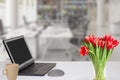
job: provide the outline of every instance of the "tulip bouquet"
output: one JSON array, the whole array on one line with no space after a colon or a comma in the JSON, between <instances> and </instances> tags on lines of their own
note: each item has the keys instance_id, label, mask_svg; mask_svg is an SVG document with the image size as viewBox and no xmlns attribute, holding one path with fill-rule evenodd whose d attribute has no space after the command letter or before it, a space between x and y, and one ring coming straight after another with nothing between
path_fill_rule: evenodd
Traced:
<instances>
[{"instance_id":1,"label":"tulip bouquet","mask_svg":"<svg viewBox=\"0 0 120 80\"><path fill-rule=\"evenodd\" d=\"M83 42L83 44L80 48L80 55L82 56L89 55L90 59L91 59L94 66L95 72L95 79L93 80L105 80L104 71L105 66L107 61L112 53L112 52L115 46L116 47L119 43L119 41L112 36L110 35L105 35L102 37L96 37L93 35L90 35L86 36Z\"/></svg>"}]
</instances>

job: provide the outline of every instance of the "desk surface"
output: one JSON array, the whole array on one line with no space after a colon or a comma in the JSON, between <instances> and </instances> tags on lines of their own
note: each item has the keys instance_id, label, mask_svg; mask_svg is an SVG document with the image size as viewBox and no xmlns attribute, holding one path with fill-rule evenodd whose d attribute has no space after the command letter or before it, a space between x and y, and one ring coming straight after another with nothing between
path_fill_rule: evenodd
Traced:
<instances>
[{"instance_id":1,"label":"desk surface","mask_svg":"<svg viewBox=\"0 0 120 80\"><path fill-rule=\"evenodd\" d=\"M71 30L70 31L69 27L61 27L55 26L57 27L53 26L49 26L46 30L44 30L40 36L44 38L72 38L73 36Z\"/></svg>"},{"instance_id":2,"label":"desk surface","mask_svg":"<svg viewBox=\"0 0 120 80\"><path fill-rule=\"evenodd\" d=\"M33 29L29 29L24 27L18 28L16 30L12 31L5 35L5 38L9 38L21 35L25 35L23 36L31 38L32 36L32 38L39 34L39 32L44 28L41 26L38 27Z\"/></svg>"},{"instance_id":3,"label":"desk surface","mask_svg":"<svg viewBox=\"0 0 120 80\"><path fill-rule=\"evenodd\" d=\"M52 69L60 69L64 71L65 73L65 75L61 77L50 77L46 74L47 75L40 77L42 76L18 76L17 80L92 80L94 74L93 74L94 72L93 67L91 62L57 62L57 64L55 68ZM119 77L120 73L120 68L119 70L120 66L120 62L108 62L106 68L106 72L107 80L120 80L120 75ZM5 76L4 75L3 76L1 72L3 69L3 65L1 62L0 67L0 79L3 80L7 80Z\"/></svg>"}]
</instances>

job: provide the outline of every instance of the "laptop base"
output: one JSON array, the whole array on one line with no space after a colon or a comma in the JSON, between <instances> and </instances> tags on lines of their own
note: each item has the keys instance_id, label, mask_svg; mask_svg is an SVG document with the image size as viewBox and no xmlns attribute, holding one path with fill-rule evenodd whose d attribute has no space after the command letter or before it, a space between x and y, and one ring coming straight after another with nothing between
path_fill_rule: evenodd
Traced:
<instances>
[{"instance_id":1,"label":"laptop base","mask_svg":"<svg viewBox=\"0 0 120 80\"><path fill-rule=\"evenodd\" d=\"M19 71L18 75L22 75L25 76L23 75L28 76L43 76L47 73L54 67L55 67L56 63L34 63L29 66L20 71Z\"/></svg>"}]
</instances>

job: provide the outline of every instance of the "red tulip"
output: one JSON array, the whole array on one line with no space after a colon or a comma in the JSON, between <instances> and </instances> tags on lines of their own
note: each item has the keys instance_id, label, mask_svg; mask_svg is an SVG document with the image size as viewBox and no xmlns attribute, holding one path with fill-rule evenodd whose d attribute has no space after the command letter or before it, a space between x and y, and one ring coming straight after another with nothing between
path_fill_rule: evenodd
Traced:
<instances>
[{"instance_id":1,"label":"red tulip","mask_svg":"<svg viewBox=\"0 0 120 80\"><path fill-rule=\"evenodd\" d=\"M98 46L102 48L106 47L105 46L105 41L103 41L103 40L98 38Z\"/></svg>"},{"instance_id":2,"label":"red tulip","mask_svg":"<svg viewBox=\"0 0 120 80\"><path fill-rule=\"evenodd\" d=\"M84 41L87 43L92 43L95 47L96 45L96 37L93 35L89 35L87 36L86 36Z\"/></svg>"},{"instance_id":3,"label":"red tulip","mask_svg":"<svg viewBox=\"0 0 120 80\"><path fill-rule=\"evenodd\" d=\"M109 35L105 35L103 38L104 41L110 41L114 39L113 36Z\"/></svg>"},{"instance_id":4,"label":"red tulip","mask_svg":"<svg viewBox=\"0 0 120 80\"><path fill-rule=\"evenodd\" d=\"M94 47L96 47L97 41L96 37L95 40L94 38L91 42Z\"/></svg>"},{"instance_id":5,"label":"red tulip","mask_svg":"<svg viewBox=\"0 0 120 80\"><path fill-rule=\"evenodd\" d=\"M106 35L102 37L96 37L93 35L88 35L87 37L86 35L84 42L89 43L91 43L95 48L96 46L97 45L103 49L105 46L106 44L106 48L109 50L115 47L119 44L119 41L114 38L114 37L110 35Z\"/></svg>"},{"instance_id":6,"label":"red tulip","mask_svg":"<svg viewBox=\"0 0 120 80\"><path fill-rule=\"evenodd\" d=\"M80 55L83 56L87 55L88 53L88 48L85 46L81 46L80 49Z\"/></svg>"},{"instance_id":7,"label":"red tulip","mask_svg":"<svg viewBox=\"0 0 120 80\"><path fill-rule=\"evenodd\" d=\"M91 42L90 41L90 37L88 36L86 36L84 41L87 43Z\"/></svg>"},{"instance_id":8,"label":"red tulip","mask_svg":"<svg viewBox=\"0 0 120 80\"><path fill-rule=\"evenodd\" d=\"M116 47L119 43L119 41L118 40L114 40L113 43L114 47Z\"/></svg>"},{"instance_id":9,"label":"red tulip","mask_svg":"<svg viewBox=\"0 0 120 80\"><path fill-rule=\"evenodd\" d=\"M112 41L107 41L107 48L108 50L112 49L118 45L119 43L119 41L115 40L110 40Z\"/></svg>"},{"instance_id":10,"label":"red tulip","mask_svg":"<svg viewBox=\"0 0 120 80\"><path fill-rule=\"evenodd\" d=\"M93 43L96 39L97 38L93 35L88 36L90 37L90 42Z\"/></svg>"},{"instance_id":11,"label":"red tulip","mask_svg":"<svg viewBox=\"0 0 120 80\"><path fill-rule=\"evenodd\" d=\"M89 35L85 37L84 42L84 46L81 46L79 50L80 51L80 55L83 56L90 54L91 54L93 55L89 55L92 60L96 60L99 59L99 60L102 64L106 63L104 62L107 61L109 57L108 54L109 56L112 52L112 48L113 50L115 46L116 47L119 43L119 41L112 36L110 35L106 35L102 37L96 37L93 35ZM105 52L107 55L104 55ZM95 55L98 54L100 55ZM95 64L97 64L96 62ZM101 58L102 57L104 58Z\"/></svg>"},{"instance_id":12,"label":"red tulip","mask_svg":"<svg viewBox=\"0 0 120 80\"><path fill-rule=\"evenodd\" d=\"M114 48L115 47L119 44L119 41L114 38L114 37L110 35L106 35L103 37L103 41L105 41L107 49L109 50Z\"/></svg>"},{"instance_id":13,"label":"red tulip","mask_svg":"<svg viewBox=\"0 0 120 80\"><path fill-rule=\"evenodd\" d=\"M103 40L101 43L101 48L104 48L105 46L105 42Z\"/></svg>"},{"instance_id":14,"label":"red tulip","mask_svg":"<svg viewBox=\"0 0 120 80\"><path fill-rule=\"evenodd\" d=\"M109 51L111 49L115 46L112 44L112 41L107 41L106 45L107 44L106 46Z\"/></svg>"}]
</instances>

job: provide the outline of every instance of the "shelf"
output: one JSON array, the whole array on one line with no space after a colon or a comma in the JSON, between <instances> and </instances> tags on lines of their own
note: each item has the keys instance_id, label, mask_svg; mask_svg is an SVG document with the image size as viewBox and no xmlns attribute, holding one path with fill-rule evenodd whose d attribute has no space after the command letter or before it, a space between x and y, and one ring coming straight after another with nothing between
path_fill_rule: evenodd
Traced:
<instances>
[{"instance_id":1,"label":"shelf","mask_svg":"<svg viewBox=\"0 0 120 80\"><path fill-rule=\"evenodd\" d=\"M38 9L43 9L47 10L54 9L58 9L57 6L44 5L42 6L38 6Z\"/></svg>"},{"instance_id":2,"label":"shelf","mask_svg":"<svg viewBox=\"0 0 120 80\"><path fill-rule=\"evenodd\" d=\"M44 21L44 17L46 20L47 18L52 20L54 18L52 17L56 17L54 19L56 18L56 20L60 19L61 20L62 18L63 21L68 20L66 19L69 15L70 14L75 12L73 11L78 11L82 9L87 10L87 1L89 0L53 0L51 1L53 2L49 3L48 4L49 0L45 5L42 1L44 0L41 0L40 4L42 4L38 6L38 10L40 14L39 14L42 20L43 19ZM64 18L65 20L63 20Z\"/></svg>"}]
</instances>

